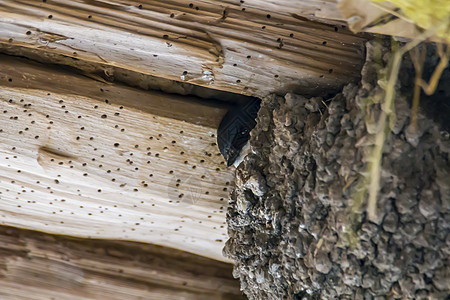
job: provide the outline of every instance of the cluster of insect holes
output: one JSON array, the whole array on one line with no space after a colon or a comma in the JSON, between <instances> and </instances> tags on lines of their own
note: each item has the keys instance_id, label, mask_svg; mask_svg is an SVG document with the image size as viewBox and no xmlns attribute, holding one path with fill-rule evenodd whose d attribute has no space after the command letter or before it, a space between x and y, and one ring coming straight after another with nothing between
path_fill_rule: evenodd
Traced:
<instances>
[{"instance_id":1,"label":"cluster of insect holes","mask_svg":"<svg viewBox=\"0 0 450 300\"><path fill-rule=\"evenodd\" d=\"M32 117L34 115L32 113L28 112L28 108L33 104L27 103L23 104L23 112L27 114L28 117ZM69 113L63 100L59 100L60 107L63 109L65 114ZM26 127L22 130L19 130L17 134L21 135L30 130L30 127ZM156 138L152 136L149 137L149 141L155 139L160 140L163 136L162 134L158 134ZM106 207L99 206L100 213L104 213L104 211L109 209ZM212 213L223 213L224 206L221 206L218 211L216 210ZM178 179L177 178L175 187L179 188L182 179ZM27 191L24 186L21 186L22 190L21 192L18 192L18 196ZM70 160L68 160L69 168L73 168L73 162ZM54 193L51 187L47 185L47 190L52 194ZM148 150L151 150L151 147L147 147L147 154L149 157L152 153ZM141 182L143 187L148 187L148 183L144 181ZM20 118L17 116L11 116L10 119L13 120L17 120ZM213 153L205 152L206 157L211 157ZM132 166L133 162L131 159L127 159L127 163ZM105 113L100 116L103 120L108 117ZM61 180L57 179L53 179L55 184L59 184ZM27 203L36 203L36 200L28 200ZM160 157L160 153L156 153L153 155L157 158ZM120 116L120 112L115 112L113 116ZM82 196L81 191L77 189L78 196ZM89 164L84 162L80 164L85 167ZM176 141L172 139L171 144L175 146ZM113 146L118 147L121 145L118 143L114 143ZM64 161L59 161L58 164L60 165L64 165ZM8 103L12 103L15 101L13 99L9 99ZM24 99L20 99L18 103L24 103ZM105 99L105 104L110 104L109 100ZM9 112L7 110L3 110L3 114L7 114ZM97 168L103 168L103 164L99 164ZM174 174L174 170L170 170L168 174ZM181 193L177 196L181 198L185 195ZM81 131L86 130L84 126L80 127ZM77 135L76 140L78 141L82 138ZM100 107L96 104L93 109L97 109ZM35 135L34 138L39 140L39 135ZM94 140L94 137L89 137L90 142ZM137 143L134 148L138 149L140 147ZM12 147L11 150L16 152L16 147ZM51 125L54 123L51 119L48 124ZM180 155L185 155L184 151L180 151ZM185 160L183 164L189 164L189 161ZM107 174L112 172L109 168L106 172ZM149 177L154 177L153 173L149 173ZM99 188L96 192L100 193L103 191ZM178 231L183 226L179 226L180 227L173 230ZM219 228L224 228L225 221L222 226L221 224ZM124 132L126 128L121 128L120 131ZM164 151L168 150L168 146L163 148ZM61 199L60 202L66 202L66 199ZM30 123L35 124L35 120L31 120ZM51 158L50 161L55 162L55 158ZM199 163L204 163L205 161L203 158ZM116 182L116 178L112 178L111 181ZM224 187L222 191L227 191L227 187ZM136 192L140 191L136 188L132 189ZM44 116L48 119L50 119L50 115ZM88 176L88 173L83 173L83 176ZM12 83L12 78L9 78L8 81ZM81 119L82 115L78 115L77 118ZM17 155L14 155L13 158L17 160ZM192 165L193 170L198 166ZM205 180L205 175L202 175L201 178ZM11 180L11 183L14 184L16 180ZM121 106L118 108L121 110L125 107ZM119 126L115 124L114 128L119 128ZM4 129L0 128L0 133L2 133ZM185 132L182 130L178 133L182 134ZM139 168L135 166L134 170L139 170ZM21 169L16 171L19 173L22 173ZM115 203L112 207L119 207ZM53 210L52 214L57 214L57 212ZM216 143L212 143L211 146L216 146ZM205 194L208 195L210 191L206 191ZM35 192L32 188L30 192L34 193ZM223 196L219 201L224 201ZM92 211L87 214L92 216ZM210 137L215 138L214 133ZM105 157L103 154L99 156L103 158ZM216 171L220 171L220 168L216 168ZM58 173L57 178L62 177ZM36 181L36 184L40 184L40 181ZM125 184L124 184L119 185L124 188ZM48 204L53 205L52 200ZM118 214L118 217L122 217L122 214ZM212 218L212 216L208 214L208 218ZM197 223L203 223L200 219ZM96 161L95 157L90 160ZM140 225L140 223L135 223L136 226ZM95 148L92 150L96 151L99 149ZM6 189L6 193L10 191L9 189ZM51 129L51 126L48 126L47 129ZM64 224L64 221L60 221L61 224ZM150 164L149 159L146 164ZM120 171L120 167L115 170ZM19 196L15 198L19 201ZM54 201L59 201L55 197ZM152 206L157 206L153 202ZM80 208L85 208L81 204ZM100 89L101 93L105 90ZM128 155L133 156L132 152ZM225 164L222 160L221 165ZM231 183L226 182L227 186ZM173 199L168 201L172 203ZM141 204L144 204L144 201L141 201ZM22 207L20 204L16 207ZM63 209L58 211L62 213ZM218 242L222 242L222 240L217 240ZM144 220L144 218L142 217L139 219ZM154 224L154 222L152 221L149 223ZM181 222L185 222L185 220L181 220ZM131 230L133 231L136 229L132 228ZM46 95L51 95L51 92ZM215 154L220 156L220 153ZM9 156L4 158L9 159ZM135 204L132 206L137 207ZM176 202L180 202L178 199ZM71 214L75 214L73 211ZM215 226L213 229L217 229ZM151 229L150 232L154 232ZM49 224L44 224L47 226ZM2 194L1 190L0 194Z\"/></svg>"},{"instance_id":2,"label":"cluster of insect holes","mask_svg":"<svg viewBox=\"0 0 450 300\"><path fill-rule=\"evenodd\" d=\"M277 46L278 49L282 49L285 45L285 38L280 37L275 41L278 43ZM189 3L188 7L196 10L200 10L199 6L194 5L193 3ZM162 37L167 40L169 39L169 35L165 33ZM267 20L272 18L271 14L266 14ZM333 26L334 30L336 33L339 30L337 26ZM169 18L174 18L176 13L171 13ZM328 71L329 75L334 71L331 67ZM136 8L143 9L143 5L139 4ZM323 47L327 45L327 41L323 41L322 43ZM289 36L290 38L294 38L294 33L290 33ZM183 71L183 76L186 76L188 73L188 71ZM264 24L260 29L265 30L267 28ZM48 15L48 19L52 19L54 15ZM237 78L236 83L240 84L241 80ZM226 15L226 10L223 11L223 17L227 16ZM31 36L31 31L27 31L26 34ZM274 78L279 78L279 75L275 73ZM244 0L240 0L240 4L244 4L245 2ZM88 15L88 19L92 19L92 15ZM247 55L247 59L251 59L251 55ZM244 7L240 9L245 12L246 8ZM247 85L242 89L248 90ZM324 78L324 75L320 75L319 78ZM346 28L346 26L341 24L342 28ZM41 0L46 4L47 0ZM237 67L236 62L232 66ZM154 57L159 57L155 53ZM169 42L168 45L172 46Z\"/></svg>"}]
</instances>

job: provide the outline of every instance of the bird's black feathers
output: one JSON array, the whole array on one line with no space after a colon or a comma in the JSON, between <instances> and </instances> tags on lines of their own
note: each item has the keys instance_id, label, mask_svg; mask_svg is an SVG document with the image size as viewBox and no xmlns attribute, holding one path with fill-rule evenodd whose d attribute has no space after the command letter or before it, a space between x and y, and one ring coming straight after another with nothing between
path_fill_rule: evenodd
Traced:
<instances>
[{"instance_id":1,"label":"bird's black feathers","mask_svg":"<svg viewBox=\"0 0 450 300\"><path fill-rule=\"evenodd\" d=\"M221 153L227 161L227 165L231 166L239 155L241 150L248 141L250 137L250 131L257 125L255 120L260 107L260 100L256 98L253 98L243 105L239 105L231 109L223 118L218 128L217 141Z\"/></svg>"}]
</instances>

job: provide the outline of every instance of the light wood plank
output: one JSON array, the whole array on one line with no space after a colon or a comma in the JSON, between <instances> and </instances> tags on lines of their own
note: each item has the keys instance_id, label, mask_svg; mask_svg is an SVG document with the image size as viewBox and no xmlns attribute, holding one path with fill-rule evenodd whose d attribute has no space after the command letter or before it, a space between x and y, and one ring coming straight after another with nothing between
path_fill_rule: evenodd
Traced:
<instances>
[{"instance_id":1,"label":"light wood plank","mask_svg":"<svg viewBox=\"0 0 450 300\"><path fill-rule=\"evenodd\" d=\"M30 0L5 0L0 3L0 49L23 48L33 49L42 55L56 54L66 57L66 64L74 64L73 59L100 64L107 73L111 67L118 67L135 72L207 87L214 89L261 97L274 92L282 94L291 91L306 94L323 94L338 90L344 84L358 79L364 56L363 49L364 38L354 35L340 25L323 24L305 19L302 15L309 15L314 8L299 7L295 4L289 5L290 13L285 9L280 12L264 10L264 5L268 5L268 9L275 6L274 1L249 1L247 8L238 1L226 2L205 0L193 2L180 0L160 1L137 1L113 0L109 1L55 0L45 2ZM325 7L335 7L333 2L329 2ZM306 11L295 12L297 7Z\"/></svg>"},{"instance_id":2,"label":"light wood plank","mask_svg":"<svg viewBox=\"0 0 450 300\"><path fill-rule=\"evenodd\" d=\"M233 179L233 171L226 168L215 143L216 128L226 110L191 98L144 91L113 84L106 84L84 77L34 64L25 60L0 55L0 205L0 222L5 225L73 236L132 240L176 248L223 261L221 251L226 239L225 216L229 186Z\"/></svg>"},{"instance_id":3,"label":"light wood plank","mask_svg":"<svg viewBox=\"0 0 450 300\"><path fill-rule=\"evenodd\" d=\"M231 0L232 3L239 3L241 7L246 7L254 8L269 12L276 12L283 15L306 18L306 19L318 21L324 23L336 25L345 25L343 18L338 9L336 0L255 0L235 1Z\"/></svg>"}]
</instances>

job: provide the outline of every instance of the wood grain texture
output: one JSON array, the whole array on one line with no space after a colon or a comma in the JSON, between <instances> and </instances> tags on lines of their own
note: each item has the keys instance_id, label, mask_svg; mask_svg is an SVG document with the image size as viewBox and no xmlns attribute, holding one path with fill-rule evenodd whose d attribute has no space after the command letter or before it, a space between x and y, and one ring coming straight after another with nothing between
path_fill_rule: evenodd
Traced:
<instances>
[{"instance_id":1,"label":"wood grain texture","mask_svg":"<svg viewBox=\"0 0 450 300\"><path fill-rule=\"evenodd\" d=\"M224 261L221 251L226 238L225 214L228 194L233 178L233 171L226 168L215 143L216 128L227 108L216 106L192 98L145 91L113 84L107 84L82 76L7 56L0 56L0 216L0 224L73 236L131 240L156 244L175 248Z\"/></svg>"},{"instance_id":2,"label":"wood grain texture","mask_svg":"<svg viewBox=\"0 0 450 300\"><path fill-rule=\"evenodd\" d=\"M119 241L92 240L64 237L0 226L0 299L31 299L35 300L52 299L137 299L209 300L218 299L224 300L244 299L239 289L239 282L232 277L232 265L204 258L184 252L152 245Z\"/></svg>"},{"instance_id":3,"label":"wood grain texture","mask_svg":"<svg viewBox=\"0 0 450 300\"><path fill-rule=\"evenodd\" d=\"M241 7L248 8L254 8L269 12L276 12L288 16L293 16L299 18L303 18L329 24L338 25L346 25L337 7L337 0L252 0L238 1L232 0L227 2L235 3L239 2Z\"/></svg>"},{"instance_id":4,"label":"wood grain texture","mask_svg":"<svg viewBox=\"0 0 450 300\"><path fill-rule=\"evenodd\" d=\"M0 49L10 47L35 49L43 56L50 54L60 54L69 60L78 60L101 64L108 73L108 67L118 67L135 72L193 84L220 90L261 97L274 92L284 94L289 91L305 94L322 94L337 90L343 85L358 78L364 55L362 45L365 39L349 32L344 25L331 25L309 20L303 16L314 15L322 4L330 11L336 3L329 1L307 1L303 7L300 1L294 1L284 9L271 10L277 5L274 1L210 1L206 0L192 2L183 0L157 1L145 1L113 0L109 1L53 0L44 2L32 0L2 0L0 4Z\"/></svg>"}]
</instances>

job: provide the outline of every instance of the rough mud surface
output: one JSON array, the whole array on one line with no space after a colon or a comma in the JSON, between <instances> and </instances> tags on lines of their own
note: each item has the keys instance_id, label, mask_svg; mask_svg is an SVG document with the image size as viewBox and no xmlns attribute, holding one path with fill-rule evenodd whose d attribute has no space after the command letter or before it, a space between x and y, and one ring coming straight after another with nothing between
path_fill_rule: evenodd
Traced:
<instances>
[{"instance_id":1,"label":"rough mud surface","mask_svg":"<svg viewBox=\"0 0 450 300\"><path fill-rule=\"evenodd\" d=\"M396 99L397 120L392 126L386 143L382 162L381 185L377 205L377 219L373 222L367 220L364 205L353 224L349 217L353 199L365 168L367 147L372 144L370 117L364 115L368 99L376 99L381 92L377 84L377 71L380 67L373 58L373 45L368 44L367 59L359 86L349 84L342 92L331 99L309 98L288 94L283 98L274 96L264 99L258 118L258 125L252 132L251 142L254 153L246 158L237 171L237 186L232 196L227 218L230 237L223 252L235 261L234 276L240 278L242 290L252 299L446 299L450 293L450 234L450 139L443 123L432 115L420 112L417 133L410 126L410 101L413 88L414 69L408 59L404 62L398 86L399 93ZM449 81L438 89L438 94L448 101L450 97ZM377 117L380 111L378 104L369 109ZM390 56L386 53L380 63L386 63Z\"/></svg>"}]
</instances>

